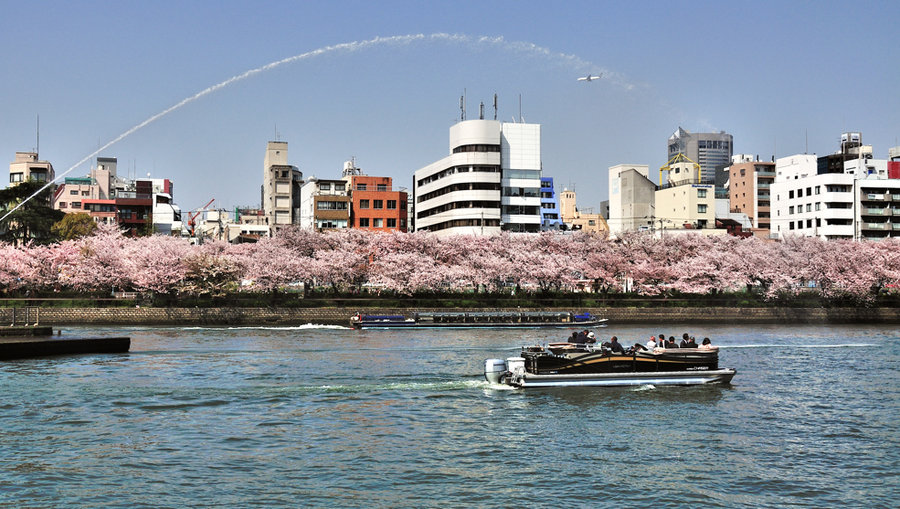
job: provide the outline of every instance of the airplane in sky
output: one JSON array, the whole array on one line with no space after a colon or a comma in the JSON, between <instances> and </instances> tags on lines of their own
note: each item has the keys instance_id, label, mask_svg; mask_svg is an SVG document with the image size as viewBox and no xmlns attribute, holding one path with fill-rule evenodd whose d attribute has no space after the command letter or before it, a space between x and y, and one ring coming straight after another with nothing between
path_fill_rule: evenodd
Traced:
<instances>
[{"instance_id":1,"label":"airplane in sky","mask_svg":"<svg viewBox=\"0 0 900 509\"><path fill-rule=\"evenodd\" d=\"M590 74L585 77L580 77L579 76L578 81L584 81L589 82L593 80L597 80L601 78L602 77L602 73L598 74L600 75L594 76Z\"/></svg>"}]
</instances>

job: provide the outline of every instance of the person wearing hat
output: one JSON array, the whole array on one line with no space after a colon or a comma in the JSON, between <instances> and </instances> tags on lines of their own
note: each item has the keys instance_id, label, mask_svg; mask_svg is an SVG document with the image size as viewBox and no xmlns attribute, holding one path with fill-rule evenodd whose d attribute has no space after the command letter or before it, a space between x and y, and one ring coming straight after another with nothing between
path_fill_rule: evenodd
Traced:
<instances>
[{"instance_id":1,"label":"person wearing hat","mask_svg":"<svg viewBox=\"0 0 900 509\"><path fill-rule=\"evenodd\" d=\"M596 342L595 335L596 334L592 331L587 334L587 338L586 343L591 344L597 343Z\"/></svg>"}]
</instances>

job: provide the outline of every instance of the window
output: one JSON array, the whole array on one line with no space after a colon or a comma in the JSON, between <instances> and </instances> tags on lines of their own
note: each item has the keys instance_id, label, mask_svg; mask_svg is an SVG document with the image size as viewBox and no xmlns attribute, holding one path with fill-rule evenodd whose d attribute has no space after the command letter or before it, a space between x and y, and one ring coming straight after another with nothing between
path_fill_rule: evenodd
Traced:
<instances>
[{"instance_id":1,"label":"window","mask_svg":"<svg viewBox=\"0 0 900 509\"><path fill-rule=\"evenodd\" d=\"M334 186L334 190L342 192L346 190L346 184L344 183L335 183Z\"/></svg>"},{"instance_id":2,"label":"window","mask_svg":"<svg viewBox=\"0 0 900 509\"><path fill-rule=\"evenodd\" d=\"M400 227L403 228L407 227L406 226L406 221L405 219L401 219L400 223Z\"/></svg>"},{"instance_id":3,"label":"window","mask_svg":"<svg viewBox=\"0 0 900 509\"><path fill-rule=\"evenodd\" d=\"M59 202L59 209L66 208L66 202Z\"/></svg>"},{"instance_id":4,"label":"window","mask_svg":"<svg viewBox=\"0 0 900 509\"><path fill-rule=\"evenodd\" d=\"M363 200L360 200L360 209L369 209L370 207L370 201L367 199Z\"/></svg>"},{"instance_id":5,"label":"window","mask_svg":"<svg viewBox=\"0 0 900 509\"><path fill-rule=\"evenodd\" d=\"M797 190L797 197L799 198L803 196L803 190L802 188Z\"/></svg>"},{"instance_id":6,"label":"window","mask_svg":"<svg viewBox=\"0 0 900 509\"><path fill-rule=\"evenodd\" d=\"M81 209L82 207L81 202L72 202L71 204L71 208L77 209Z\"/></svg>"},{"instance_id":7,"label":"window","mask_svg":"<svg viewBox=\"0 0 900 509\"><path fill-rule=\"evenodd\" d=\"M700 213L702 214L707 212L707 205L705 204L698 204L698 213Z\"/></svg>"},{"instance_id":8,"label":"window","mask_svg":"<svg viewBox=\"0 0 900 509\"><path fill-rule=\"evenodd\" d=\"M815 186L815 194L818 195L820 194L820 186Z\"/></svg>"},{"instance_id":9,"label":"window","mask_svg":"<svg viewBox=\"0 0 900 509\"><path fill-rule=\"evenodd\" d=\"M360 218L359 221L359 226L363 228L365 228L369 227L369 218Z\"/></svg>"},{"instance_id":10,"label":"window","mask_svg":"<svg viewBox=\"0 0 900 509\"><path fill-rule=\"evenodd\" d=\"M359 191L366 191L367 189L367 185L365 184L357 184L356 190Z\"/></svg>"},{"instance_id":11,"label":"window","mask_svg":"<svg viewBox=\"0 0 900 509\"><path fill-rule=\"evenodd\" d=\"M377 184L377 191L387 191L387 185L385 184Z\"/></svg>"},{"instance_id":12,"label":"window","mask_svg":"<svg viewBox=\"0 0 900 509\"><path fill-rule=\"evenodd\" d=\"M319 185L319 189L322 191L330 191L331 189L331 184L329 183L320 183Z\"/></svg>"},{"instance_id":13,"label":"window","mask_svg":"<svg viewBox=\"0 0 900 509\"><path fill-rule=\"evenodd\" d=\"M792 190L790 191L789 192L789 199L793 199L794 197L794 191Z\"/></svg>"},{"instance_id":14,"label":"window","mask_svg":"<svg viewBox=\"0 0 900 509\"><path fill-rule=\"evenodd\" d=\"M707 196L707 190L705 189L698 189L697 192L697 197L701 199L706 198Z\"/></svg>"},{"instance_id":15,"label":"window","mask_svg":"<svg viewBox=\"0 0 900 509\"><path fill-rule=\"evenodd\" d=\"M806 190L806 195L809 196L812 194L811 191L811 187L807 187Z\"/></svg>"},{"instance_id":16,"label":"window","mask_svg":"<svg viewBox=\"0 0 900 509\"><path fill-rule=\"evenodd\" d=\"M383 226L383 219L381 218L377 218L373 219L373 227L378 228L382 228Z\"/></svg>"},{"instance_id":17,"label":"window","mask_svg":"<svg viewBox=\"0 0 900 509\"><path fill-rule=\"evenodd\" d=\"M75 195L76 197L79 193L79 191L77 189L74 189L70 190L70 195Z\"/></svg>"},{"instance_id":18,"label":"window","mask_svg":"<svg viewBox=\"0 0 900 509\"><path fill-rule=\"evenodd\" d=\"M81 195L84 196L89 196L90 192L86 190L85 190L81 192Z\"/></svg>"},{"instance_id":19,"label":"window","mask_svg":"<svg viewBox=\"0 0 900 509\"><path fill-rule=\"evenodd\" d=\"M387 200L387 209L393 210L397 208L397 201L395 200Z\"/></svg>"},{"instance_id":20,"label":"window","mask_svg":"<svg viewBox=\"0 0 900 509\"><path fill-rule=\"evenodd\" d=\"M21 173L11 173L10 176L10 183L19 182L21 182L23 178L23 174Z\"/></svg>"},{"instance_id":21,"label":"window","mask_svg":"<svg viewBox=\"0 0 900 509\"><path fill-rule=\"evenodd\" d=\"M811 228L812 226L812 221L811 219L807 219L806 222L806 228Z\"/></svg>"},{"instance_id":22,"label":"window","mask_svg":"<svg viewBox=\"0 0 900 509\"><path fill-rule=\"evenodd\" d=\"M387 227L390 228L396 228L397 224L397 220L394 218L388 218L387 221Z\"/></svg>"},{"instance_id":23,"label":"window","mask_svg":"<svg viewBox=\"0 0 900 509\"><path fill-rule=\"evenodd\" d=\"M401 201L400 205L400 209L403 210L407 210L407 202L405 201Z\"/></svg>"},{"instance_id":24,"label":"window","mask_svg":"<svg viewBox=\"0 0 900 509\"><path fill-rule=\"evenodd\" d=\"M383 200L373 200L373 208L376 209L383 209Z\"/></svg>"},{"instance_id":25,"label":"window","mask_svg":"<svg viewBox=\"0 0 900 509\"><path fill-rule=\"evenodd\" d=\"M793 221L791 221L787 224L789 224L789 228L790 230L794 230L794 226L795 226Z\"/></svg>"},{"instance_id":26,"label":"window","mask_svg":"<svg viewBox=\"0 0 900 509\"><path fill-rule=\"evenodd\" d=\"M789 209L789 214L792 215L794 214L795 207L794 206L790 206Z\"/></svg>"},{"instance_id":27,"label":"window","mask_svg":"<svg viewBox=\"0 0 900 509\"><path fill-rule=\"evenodd\" d=\"M806 212L810 212L812 211L811 209L812 205L810 204L806 204Z\"/></svg>"}]
</instances>

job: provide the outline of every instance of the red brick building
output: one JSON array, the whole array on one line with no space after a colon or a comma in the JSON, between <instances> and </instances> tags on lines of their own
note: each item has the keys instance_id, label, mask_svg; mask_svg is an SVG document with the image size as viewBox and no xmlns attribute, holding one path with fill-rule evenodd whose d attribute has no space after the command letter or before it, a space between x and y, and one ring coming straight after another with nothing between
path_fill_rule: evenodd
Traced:
<instances>
[{"instance_id":1,"label":"red brick building","mask_svg":"<svg viewBox=\"0 0 900 509\"><path fill-rule=\"evenodd\" d=\"M407 191L393 189L391 177L377 177L362 175L350 175L344 178L350 182L351 202L351 208L350 227L378 231L399 231L406 232L408 227L407 196Z\"/></svg>"}]
</instances>

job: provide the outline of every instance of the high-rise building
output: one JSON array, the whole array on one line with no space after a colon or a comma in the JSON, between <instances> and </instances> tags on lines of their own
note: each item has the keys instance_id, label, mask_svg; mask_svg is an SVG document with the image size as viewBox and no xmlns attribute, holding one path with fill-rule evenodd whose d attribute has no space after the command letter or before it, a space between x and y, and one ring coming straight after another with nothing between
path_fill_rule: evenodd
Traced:
<instances>
[{"instance_id":1,"label":"high-rise building","mask_svg":"<svg viewBox=\"0 0 900 509\"><path fill-rule=\"evenodd\" d=\"M682 154L694 162L700 165L699 183L716 185L717 171L730 166L733 152L733 137L725 132L713 133L692 133L679 127L668 140L667 160L672 161L678 154Z\"/></svg>"},{"instance_id":2,"label":"high-rise building","mask_svg":"<svg viewBox=\"0 0 900 509\"><path fill-rule=\"evenodd\" d=\"M303 183L302 174L296 167L288 164L288 142L270 141L267 146L264 162L261 205L269 225L275 232L286 225L299 224L300 187Z\"/></svg>"},{"instance_id":3,"label":"high-rise building","mask_svg":"<svg viewBox=\"0 0 900 509\"><path fill-rule=\"evenodd\" d=\"M541 227L541 164L540 145L541 133L540 124L510 123L479 119L458 122L450 128L450 155L415 172L413 186L415 217L415 229L452 234L496 234L502 230L518 232L539 232Z\"/></svg>"}]
</instances>

